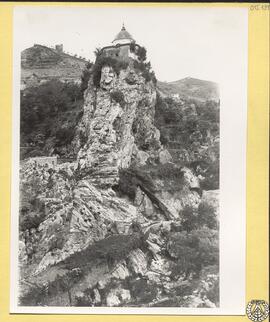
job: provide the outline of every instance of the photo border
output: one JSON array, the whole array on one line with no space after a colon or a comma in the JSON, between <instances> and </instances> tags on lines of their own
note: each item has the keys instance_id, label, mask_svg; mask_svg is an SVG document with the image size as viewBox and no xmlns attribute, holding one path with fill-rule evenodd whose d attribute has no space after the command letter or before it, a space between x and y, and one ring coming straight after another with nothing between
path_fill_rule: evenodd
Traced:
<instances>
[{"instance_id":1,"label":"photo border","mask_svg":"<svg viewBox=\"0 0 270 322\"><path fill-rule=\"evenodd\" d=\"M247 156L247 240L246 297L247 301L255 298L267 300L268 296L268 242L268 161L268 131L269 73L269 58L268 43L269 29L267 29L269 21L269 11L262 10L251 10L252 4L194 4L189 3L183 4L156 4L150 3L141 5L157 5L204 6L249 7L249 68L248 83L249 87L248 96L248 133ZM0 152L1 157L0 176L1 183L0 190L1 206L0 210L2 215L0 243L0 252L4 260L5 265L0 265L0 284L2 288L0 295L0 320L3 314L4 321L35 321L35 316L26 314L22 315L9 315L9 262L10 256L9 251L10 212L10 184L11 162L11 117L12 85L12 8L20 4L33 6L56 5L65 6L80 5L88 7L94 5L89 3L6 3L0 3L0 29L5 31L0 33L0 68L2 72L0 77L0 114L2 123ZM125 316L92 316L86 317L72 315L63 319L67 321L84 321L88 319L107 319L119 321ZM59 320L59 316L48 315L42 316L42 320ZM177 316L179 319L184 318L190 321L198 321L197 317ZM219 321L231 321L230 316L219 316ZM217 318L214 316L205 316L206 320ZM136 316L129 316L129 320L134 320ZM151 316L144 316L144 319L151 319ZM172 318L163 316L159 319ZM237 320L244 318L238 315ZM95 5L105 6L100 3ZM124 5L135 5L130 3Z\"/></svg>"}]
</instances>

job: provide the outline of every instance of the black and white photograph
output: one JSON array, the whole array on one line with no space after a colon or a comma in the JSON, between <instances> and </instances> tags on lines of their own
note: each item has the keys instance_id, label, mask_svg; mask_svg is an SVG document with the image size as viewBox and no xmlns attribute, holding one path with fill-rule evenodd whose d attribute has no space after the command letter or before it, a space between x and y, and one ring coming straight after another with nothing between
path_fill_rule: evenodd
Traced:
<instances>
[{"instance_id":1,"label":"black and white photograph","mask_svg":"<svg viewBox=\"0 0 270 322\"><path fill-rule=\"evenodd\" d=\"M165 7L107 5L103 7L17 7L14 12L14 59L12 228L12 301L11 305L13 313L93 313L226 314L243 311L245 285L245 170L247 31L247 17L245 9Z\"/></svg>"}]
</instances>

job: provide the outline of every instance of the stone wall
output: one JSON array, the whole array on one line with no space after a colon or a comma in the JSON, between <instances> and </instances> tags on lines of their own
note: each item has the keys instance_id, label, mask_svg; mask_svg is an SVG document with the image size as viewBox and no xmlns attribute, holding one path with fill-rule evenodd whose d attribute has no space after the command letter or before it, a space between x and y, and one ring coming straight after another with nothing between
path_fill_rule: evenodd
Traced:
<instances>
[{"instance_id":1,"label":"stone wall","mask_svg":"<svg viewBox=\"0 0 270 322\"><path fill-rule=\"evenodd\" d=\"M51 157L36 157L30 158L30 162L37 163L35 164L42 165L47 165L53 167L57 165L57 157L55 156Z\"/></svg>"},{"instance_id":2,"label":"stone wall","mask_svg":"<svg viewBox=\"0 0 270 322\"><path fill-rule=\"evenodd\" d=\"M131 44L127 43L125 44L124 44L113 46L104 47L102 50L102 54L106 56L109 56L113 58L124 60L129 60L130 58L135 59L136 59L136 54L131 52L130 49L130 45ZM139 44L138 46L136 43L135 48L139 48Z\"/></svg>"}]
</instances>

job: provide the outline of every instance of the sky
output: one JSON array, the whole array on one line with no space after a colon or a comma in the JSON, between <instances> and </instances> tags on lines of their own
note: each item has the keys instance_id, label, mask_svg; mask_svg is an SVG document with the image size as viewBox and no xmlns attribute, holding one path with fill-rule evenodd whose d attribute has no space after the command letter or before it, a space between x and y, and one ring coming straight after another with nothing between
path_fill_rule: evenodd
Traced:
<instances>
[{"instance_id":1,"label":"sky","mask_svg":"<svg viewBox=\"0 0 270 322\"><path fill-rule=\"evenodd\" d=\"M114 7L110 6L96 7L16 7L14 15L14 34L17 48L21 51L26 48L30 47L35 43L50 46L57 44L63 44L65 52L75 54L93 60L95 48L110 45L115 36L120 30L123 22L137 43L147 48L147 55L158 79L162 81L174 81L187 77L192 77L222 83L225 78L233 77L235 69L245 68L241 65L246 60L242 58L246 55L247 17L245 8L206 8L201 7L191 8L175 6L165 7L136 7L129 5L128 7L120 6Z\"/></svg>"}]
</instances>

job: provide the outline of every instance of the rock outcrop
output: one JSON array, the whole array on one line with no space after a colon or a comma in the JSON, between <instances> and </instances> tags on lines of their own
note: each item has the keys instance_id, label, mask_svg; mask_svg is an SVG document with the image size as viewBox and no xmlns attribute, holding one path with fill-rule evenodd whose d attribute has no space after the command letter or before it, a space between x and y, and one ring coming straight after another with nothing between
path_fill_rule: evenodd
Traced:
<instances>
[{"instance_id":1,"label":"rock outcrop","mask_svg":"<svg viewBox=\"0 0 270 322\"><path fill-rule=\"evenodd\" d=\"M172 159L169 152L162 146L158 129L154 125L154 119L156 96L156 88L152 81L146 81L141 72L130 65L117 72L110 66L104 65L101 70L99 86L94 85L92 78L84 95L84 113L76 134L74 143L78 151L77 161L72 164L59 165L54 169L29 163L25 164L21 172L21 190L42 204L45 210L44 217L36 215L37 219L36 227L29 230L26 220L22 222L23 227L21 236L22 279L25 283L30 276L40 288L50 276L56 276L50 283L58 283L59 275L72 277L68 285L68 297L70 306L75 302L90 305L124 306L129 304L136 305L154 305L178 287L179 280L175 281L170 268L170 262L174 260L167 252L167 245L170 232L181 224L181 211L187 206L197 209L202 198L196 189L200 188L199 181L189 168L173 168L177 176L159 174L154 177L150 185L144 180L148 178L133 178L132 167L142 167L157 168L161 165L170 169ZM130 186L136 185L133 199L120 189L120 172L124 169L131 173ZM45 297L39 300L45 305L52 302L52 296L48 290ZM61 303L61 294L53 294L55 302ZM25 295L31 293L31 289L26 289L22 303L27 302ZM80 269L79 273L74 276L74 269ZM96 272L93 266L98 267Z\"/></svg>"}]
</instances>

